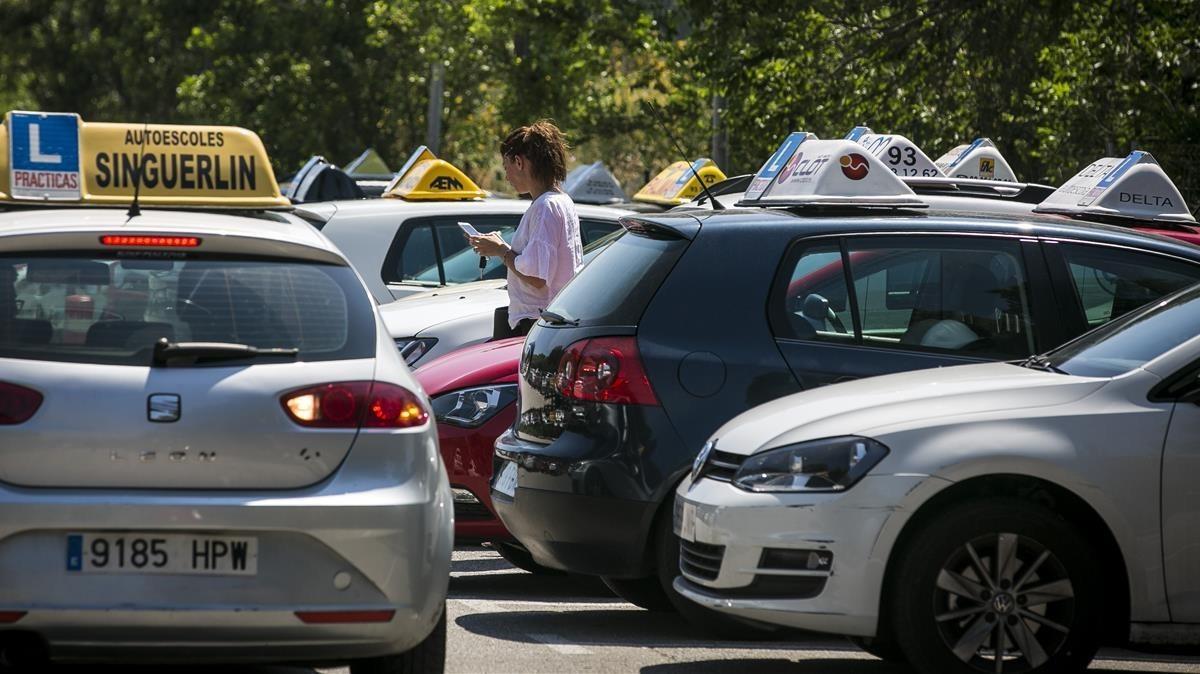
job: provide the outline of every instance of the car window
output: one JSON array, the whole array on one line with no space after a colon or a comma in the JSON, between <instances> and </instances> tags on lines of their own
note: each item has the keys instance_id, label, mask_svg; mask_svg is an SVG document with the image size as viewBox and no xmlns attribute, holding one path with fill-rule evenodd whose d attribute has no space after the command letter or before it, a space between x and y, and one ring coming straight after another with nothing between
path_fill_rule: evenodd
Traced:
<instances>
[{"instance_id":1,"label":"car window","mask_svg":"<svg viewBox=\"0 0 1200 674\"><path fill-rule=\"evenodd\" d=\"M29 359L122 364L149 364L151 348L161 337L178 342L218 342L244 344L260 348L299 348L302 361L368 357L373 353L374 333L371 304L351 268L294 261L191 257L185 260L126 260L99 254L57 255L44 252L0 256L0 356Z\"/></svg>"},{"instance_id":2,"label":"car window","mask_svg":"<svg viewBox=\"0 0 1200 674\"><path fill-rule=\"evenodd\" d=\"M580 229L582 245L586 246L599 239L621 228L617 222L613 221L609 221L586 219L580 218Z\"/></svg>"},{"instance_id":3,"label":"car window","mask_svg":"<svg viewBox=\"0 0 1200 674\"><path fill-rule=\"evenodd\" d=\"M773 295L773 323L778 335L798 339L851 342L867 345L918 350L965 352L995 357L1017 357L1033 353L1028 287L1017 242L1002 240L960 240L947 237L911 237L846 238L844 253L833 242L824 242L803 248L793 259L784 290ZM847 276L852 284L847 293Z\"/></svg>"},{"instance_id":4,"label":"car window","mask_svg":"<svg viewBox=\"0 0 1200 674\"><path fill-rule=\"evenodd\" d=\"M425 223L412 228L403 239L398 268L394 279L402 281L416 281L429 277L432 273L432 281L437 282L439 275L437 263L437 257L432 228Z\"/></svg>"},{"instance_id":5,"label":"car window","mask_svg":"<svg viewBox=\"0 0 1200 674\"><path fill-rule=\"evenodd\" d=\"M1164 296L1200 281L1200 270L1193 265L1160 256L1116 248L1062 242L1059 247L1069 267L1076 298L1086 318L1088 329L1094 328Z\"/></svg>"}]
</instances>

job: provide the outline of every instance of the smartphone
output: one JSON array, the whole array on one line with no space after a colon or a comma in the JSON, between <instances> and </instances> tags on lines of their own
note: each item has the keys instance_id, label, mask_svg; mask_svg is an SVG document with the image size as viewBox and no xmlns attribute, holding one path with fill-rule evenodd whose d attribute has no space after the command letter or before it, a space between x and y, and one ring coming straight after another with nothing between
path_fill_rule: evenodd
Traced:
<instances>
[{"instance_id":1,"label":"smartphone","mask_svg":"<svg viewBox=\"0 0 1200 674\"><path fill-rule=\"evenodd\" d=\"M469 236L480 236L483 235L470 224L471 223L461 221L457 223L457 224L464 233Z\"/></svg>"}]
</instances>

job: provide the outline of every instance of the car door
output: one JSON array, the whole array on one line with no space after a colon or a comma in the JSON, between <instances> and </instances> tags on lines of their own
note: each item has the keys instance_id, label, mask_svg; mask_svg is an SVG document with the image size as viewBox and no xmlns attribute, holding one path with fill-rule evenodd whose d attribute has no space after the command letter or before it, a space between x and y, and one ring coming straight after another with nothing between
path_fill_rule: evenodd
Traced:
<instances>
[{"instance_id":1,"label":"car door","mask_svg":"<svg viewBox=\"0 0 1200 674\"><path fill-rule=\"evenodd\" d=\"M479 257L469 250L461 229L457 225L458 220L469 222L481 233L499 232L507 241L511 240L522 215L508 214L444 216L411 219L400 228L384 261L383 278L395 299L433 288L491 278L503 277L503 267L497 259L490 259L482 271L479 265Z\"/></svg>"},{"instance_id":2,"label":"car door","mask_svg":"<svg viewBox=\"0 0 1200 674\"><path fill-rule=\"evenodd\" d=\"M1194 262L1156 253L1112 245L1074 241L1047 241L1044 247L1053 289L1061 309L1059 313L1065 339L1070 339L1160 298L1200 281L1200 266Z\"/></svg>"},{"instance_id":3,"label":"car door","mask_svg":"<svg viewBox=\"0 0 1200 674\"><path fill-rule=\"evenodd\" d=\"M1030 276L1043 283L1044 272L1037 242L1007 237L971 237L935 234L913 234L896 236L848 236L800 241L785 261L770 300L772 327L783 355L802 387L809 388L868 376L933 367L1027 356L1041 348L1044 339L1034 333L1034 312L1042 313Z\"/></svg>"},{"instance_id":4,"label":"car door","mask_svg":"<svg viewBox=\"0 0 1200 674\"><path fill-rule=\"evenodd\" d=\"M1180 400L1175 403L1163 448L1161 488L1161 501L1164 568L1171 617L1174 622L1200 623L1200 540L1196 533L1200 530L1200 363L1193 363L1175 376L1167 378L1163 388L1174 388L1177 382L1192 382L1181 386Z\"/></svg>"}]
</instances>

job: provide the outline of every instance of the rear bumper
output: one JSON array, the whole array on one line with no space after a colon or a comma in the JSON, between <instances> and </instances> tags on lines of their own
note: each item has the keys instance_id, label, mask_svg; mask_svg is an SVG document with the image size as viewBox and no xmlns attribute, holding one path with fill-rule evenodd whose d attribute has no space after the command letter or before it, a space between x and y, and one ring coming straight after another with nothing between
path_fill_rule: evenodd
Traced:
<instances>
[{"instance_id":1,"label":"rear bumper","mask_svg":"<svg viewBox=\"0 0 1200 674\"><path fill-rule=\"evenodd\" d=\"M507 528L530 552L539 564L576 573L627 578L645 577L654 571L647 549L648 537L665 498L671 495L675 479L690 465L691 457L683 448L661 408L607 406L606 417L595 437L567 431L551 444L541 445L520 440L510 430L496 439L496 471L509 460L518 463L518 481L513 498L491 490L494 508Z\"/></svg>"},{"instance_id":2,"label":"rear bumper","mask_svg":"<svg viewBox=\"0 0 1200 674\"><path fill-rule=\"evenodd\" d=\"M4 578L0 610L25 612L19 620L0 628L38 633L46 641L55 660L335 661L403 652L427 637L441 615L447 588L453 523L450 489L430 432L361 438L340 469L326 482L306 489L275 492L65 490L0 487L0 578ZM66 535L100 531L252 536L259 540L256 576L220 576L80 573L66 569ZM383 611L384 621L310 625L297 617L296 611Z\"/></svg>"}]
</instances>

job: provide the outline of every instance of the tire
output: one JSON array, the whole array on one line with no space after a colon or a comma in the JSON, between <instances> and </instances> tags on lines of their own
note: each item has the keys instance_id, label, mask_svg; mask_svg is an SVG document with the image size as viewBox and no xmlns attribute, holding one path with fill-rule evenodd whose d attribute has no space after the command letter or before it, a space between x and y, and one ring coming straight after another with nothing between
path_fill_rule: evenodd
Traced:
<instances>
[{"instance_id":1,"label":"tire","mask_svg":"<svg viewBox=\"0 0 1200 674\"><path fill-rule=\"evenodd\" d=\"M530 552L520 545L509 542L493 541L490 546L506 561L513 566L533 574L543 576L557 576L566 575L565 572L538 564L533 558Z\"/></svg>"},{"instance_id":2,"label":"tire","mask_svg":"<svg viewBox=\"0 0 1200 674\"><path fill-rule=\"evenodd\" d=\"M645 610L656 612L666 612L675 611L674 606L665 593L657 575L648 577L635 579L616 579L602 576L602 580L609 589L620 598Z\"/></svg>"},{"instance_id":3,"label":"tire","mask_svg":"<svg viewBox=\"0 0 1200 674\"><path fill-rule=\"evenodd\" d=\"M907 664L908 661L902 649L892 640L875 637L856 637L852 636L847 638L852 644L871 655L891 664Z\"/></svg>"},{"instance_id":4,"label":"tire","mask_svg":"<svg viewBox=\"0 0 1200 674\"><path fill-rule=\"evenodd\" d=\"M889 587L895 636L912 666L921 672L945 674L988 672L1041 674L1084 671L1098 649L1105 615L1099 598L1102 581L1092 548L1070 523L1045 508L1014 498L996 498L958 505L921 527L901 552Z\"/></svg>"},{"instance_id":5,"label":"tire","mask_svg":"<svg viewBox=\"0 0 1200 674\"><path fill-rule=\"evenodd\" d=\"M443 674L445 668L447 619L445 607L443 602L441 616L433 631L421 642L410 650L396 655L374 658L353 662L350 666L350 674Z\"/></svg>"}]
</instances>

